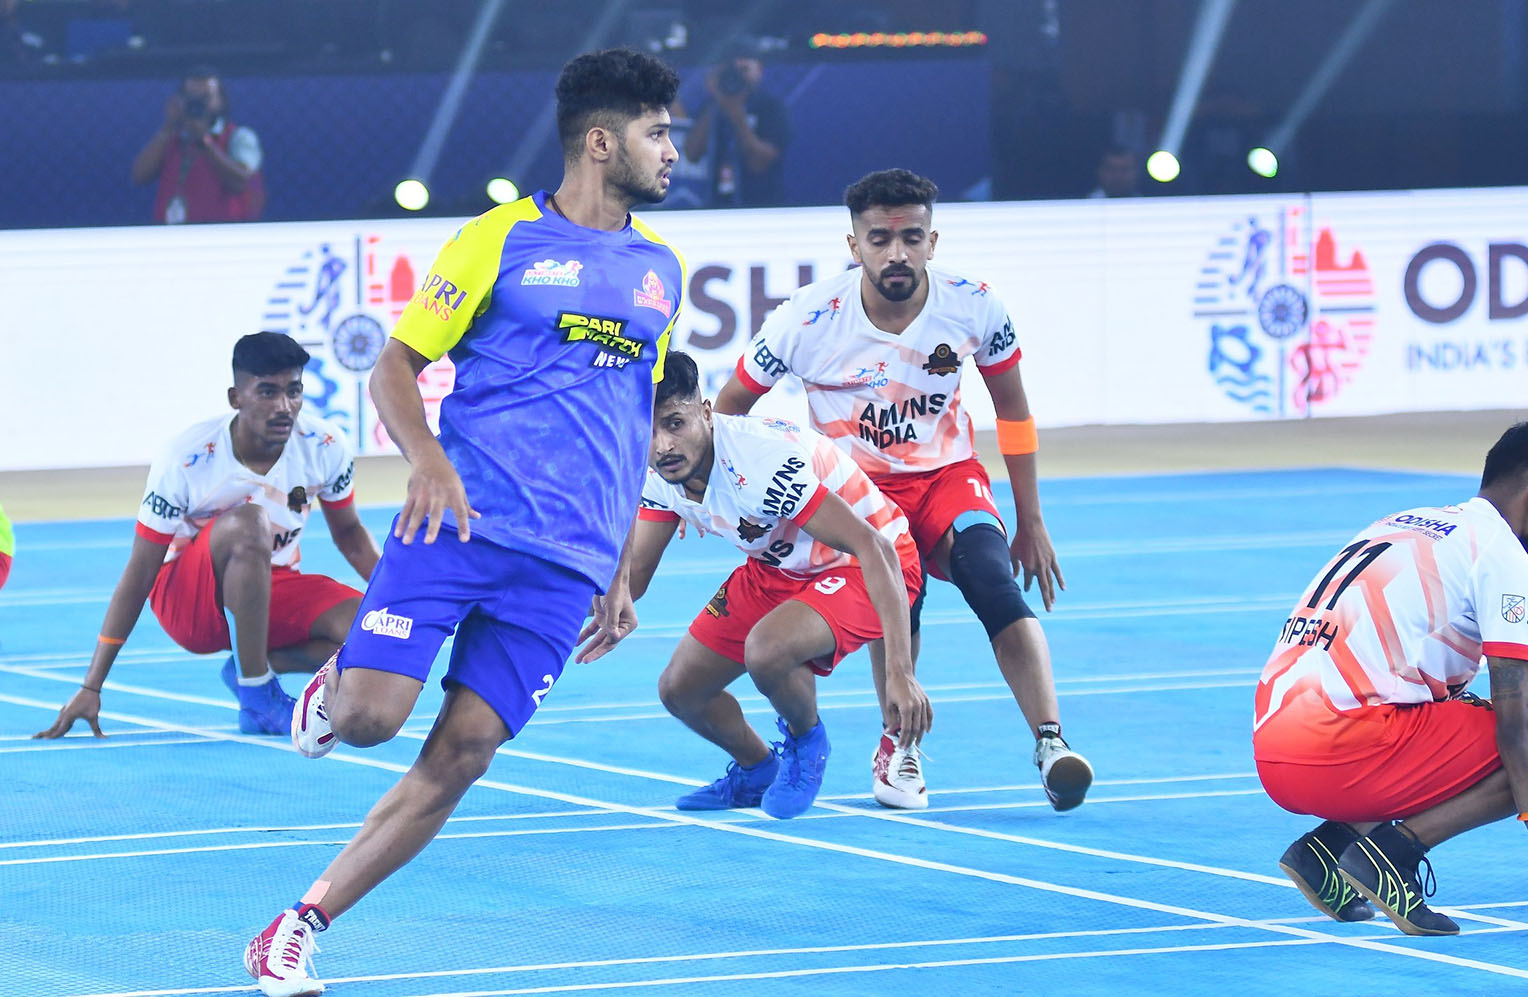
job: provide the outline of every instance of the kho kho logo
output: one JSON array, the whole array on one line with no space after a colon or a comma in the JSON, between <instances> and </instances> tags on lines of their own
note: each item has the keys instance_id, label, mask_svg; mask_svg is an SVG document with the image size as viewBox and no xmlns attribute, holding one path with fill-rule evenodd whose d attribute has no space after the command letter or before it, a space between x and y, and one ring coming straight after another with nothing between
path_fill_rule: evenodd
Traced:
<instances>
[{"instance_id":1,"label":"kho kho logo","mask_svg":"<svg viewBox=\"0 0 1528 997\"><path fill-rule=\"evenodd\" d=\"M1361 250L1340 246L1330 228L1321 228L1310 253L1306 209L1300 206L1244 215L1216 242L1199 274L1194 297L1194 318L1203 322L1208 339L1207 372L1225 395L1253 413L1277 417L1309 414L1336 397L1361 369L1374 336L1374 287L1369 266Z\"/></svg>"}]
</instances>

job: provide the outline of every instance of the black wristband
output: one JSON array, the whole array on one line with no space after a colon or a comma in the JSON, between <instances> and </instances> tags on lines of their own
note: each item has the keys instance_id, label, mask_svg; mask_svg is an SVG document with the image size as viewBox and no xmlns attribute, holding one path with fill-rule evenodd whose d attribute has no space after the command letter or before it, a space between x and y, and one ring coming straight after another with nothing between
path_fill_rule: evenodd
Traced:
<instances>
[{"instance_id":1,"label":"black wristband","mask_svg":"<svg viewBox=\"0 0 1528 997\"><path fill-rule=\"evenodd\" d=\"M81 689L95 693L99 695L102 689L98 688L94 688L87 686L82 683L80 687Z\"/></svg>"}]
</instances>

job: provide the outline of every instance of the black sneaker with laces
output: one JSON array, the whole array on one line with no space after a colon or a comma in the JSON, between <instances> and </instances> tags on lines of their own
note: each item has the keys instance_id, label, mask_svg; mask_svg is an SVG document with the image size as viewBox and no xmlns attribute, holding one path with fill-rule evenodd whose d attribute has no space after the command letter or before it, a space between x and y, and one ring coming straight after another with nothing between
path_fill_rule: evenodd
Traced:
<instances>
[{"instance_id":1,"label":"black sneaker with laces","mask_svg":"<svg viewBox=\"0 0 1528 997\"><path fill-rule=\"evenodd\" d=\"M1430 862L1425 857L1426 849L1399 825L1382 825L1366 836L1359 837L1341 853L1338 868L1344 879L1406 934L1424 936L1458 934L1460 929L1456 921L1425 906L1425 899L1435 893L1436 881ZM1418 871L1425 867L1425 880L1419 880Z\"/></svg>"},{"instance_id":2,"label":"black sneaker with laces","mask_svg":"<svg viewBox=\"0 0 1528 997\"><path fill-rule=\"evenodd\" d=\"M1338 862L1342 852L1359 837L1349 825L1328 821L1303 835L1290 845L1279 861L1279 867L1316 909L1327 916L1342 922L1368 921L1375 916L1374 909L1343 879L1338 870Z\"/></svg>"}]
</instances>

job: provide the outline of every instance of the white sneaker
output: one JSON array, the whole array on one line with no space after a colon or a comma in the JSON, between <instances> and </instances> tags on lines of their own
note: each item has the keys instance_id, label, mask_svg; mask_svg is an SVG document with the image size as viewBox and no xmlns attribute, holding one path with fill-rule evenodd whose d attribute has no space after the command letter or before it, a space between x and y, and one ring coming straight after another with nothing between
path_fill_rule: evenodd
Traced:
<instances>
[{"instance_id":1,"label":"white sneaker","mask_svg":"<svg viewBox=\"0 0 1528 997\"><path fill-rule=\"evenodd\" d=\"M928 805L926 786L922 772L920 749L915 745L908 748L899 747L893 736L883 733L873 759L873 795L875 800L885 807L901 809L925 809Z\"/></svg>"},{"instance_id":2,"label":"white sneaker","mask_svg":"<svg viewBox=\"0 0 1528 997\"><path fill-rule=\"evenodd\" d=\"M245 968L256 981L265 997L311 997L324 993L324 985L311 977L315 974L311 956L317 950L312 929L293 909L284 911L262 932L249 942L244 955Z\"/></svg>"},{"instance_id":3,"label":"white sneaker","mask_svg":"<svg viewBox=\"0 0 1528 997\"><path fill-rule=\"evenodd\" d=\"M327 718L324 703L326 678L337 660L337 651L312 677L294 703L291 720L291 737L294 745L300 753L309 758L318 758L332 750L338 741Z\"/></svg>"},{"instance_id":4,"label":"white sneaker","mask_svg":"<svg viewBox=\"0 0 1528 997\"><path fill-rule=\"evenodd\" d=\"M1086 759L1072 750L1059 735L1045 735L1036 740L1033 759L1040 772L1042 785L1053 808L1058 811L1066 811L1081 805L1095 775Z\"/></svg>"}]
</instances>

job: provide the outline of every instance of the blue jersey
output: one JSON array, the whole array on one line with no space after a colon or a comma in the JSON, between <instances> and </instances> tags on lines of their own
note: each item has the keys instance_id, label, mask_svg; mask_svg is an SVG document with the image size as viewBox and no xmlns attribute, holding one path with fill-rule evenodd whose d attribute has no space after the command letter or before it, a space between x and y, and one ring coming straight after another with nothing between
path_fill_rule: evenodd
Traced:
<instances>
[{"instance_id":1,"label":"blue jersey","mask_svg":"<svg viewBox=\"0 0 1528 997\"><path fill-rule=\"evenodd\" d=\"M469 502L483 517L470 525L475 536L573 568L603 590L611 580L640 495L650 440L652 384L661 378L663 356L678 314L685 280L683 258L637 219L614 233L576 226L545 206L545 191L491 210L466 225L442 248L428 277L403 312L392 336L433 361L448 352L456 368L455 385L440 409L440 443L462 479ZM448 511L442 529L455 529Z\"/></svg>"}]
</instances>

